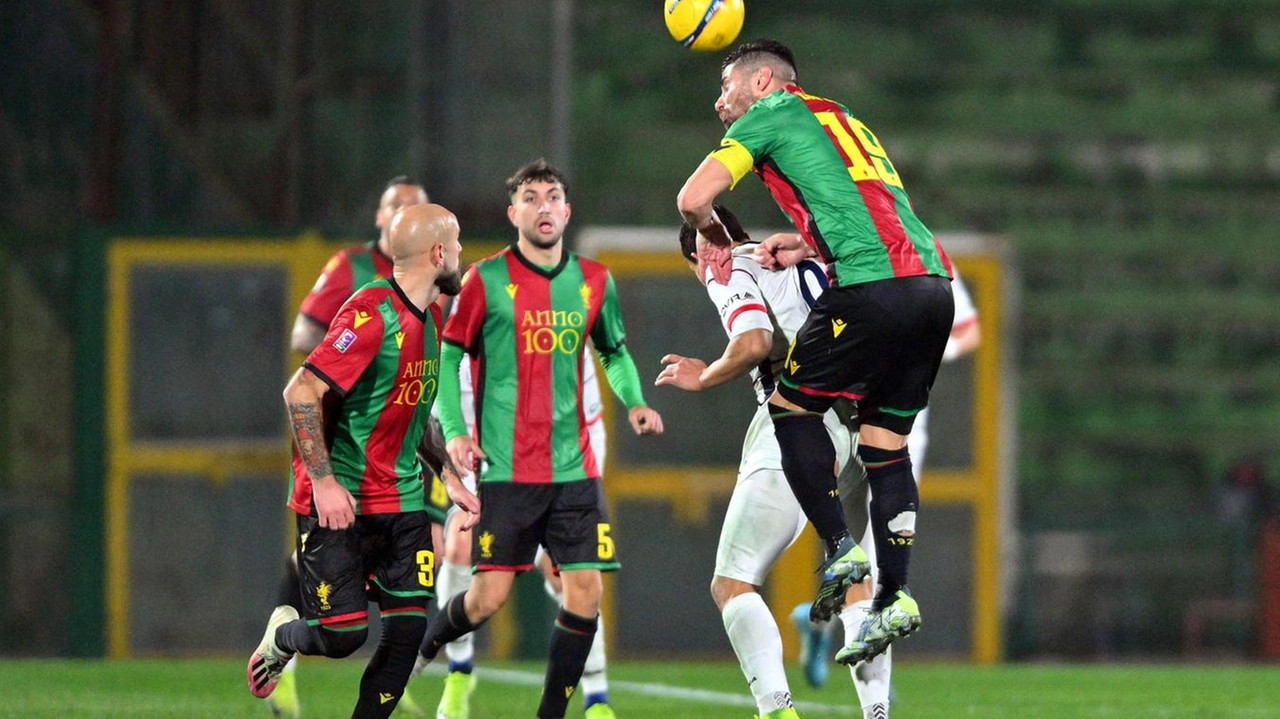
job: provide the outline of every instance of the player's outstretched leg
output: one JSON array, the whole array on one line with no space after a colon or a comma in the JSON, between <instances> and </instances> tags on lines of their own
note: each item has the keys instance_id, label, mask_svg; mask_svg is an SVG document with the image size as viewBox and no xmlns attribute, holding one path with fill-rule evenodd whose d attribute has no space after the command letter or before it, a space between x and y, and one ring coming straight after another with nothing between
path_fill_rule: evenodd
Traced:
<instances>
[{"instance_id":1,"label":"player's outstretched leg","mask_svg":"<svg viewBox=\"0 0 1280 719\"><path fill-rule=\"evenodd\" d=\"M879 585L871 612L835 658L841 663L852 664L872 658L885 650L892 642L917 630L922 623L919 607L906 585L910 554L916 535L916 519L919 497L907 448L890 450L863 445L858 448L858 455L866 469L871 492L870 520L876 547Z\"/></svg>"},{"instance_id":2,"label":"player's outstretched leg","mask_svg":"<svg viewBox=\"0 0 1280 719\"><path fill-rule=\"evenodd\" d=\"M870 564L864 551L849 536L837 490L835 447L827 431L821 413L788 409L770 402L769 411L780 450L782 469L796 499L823 543L825 559L818 570L822 580L810 612L811 619L820 622L828 620L843 607L848 588L863 579L870 572Z\"/></svg>"},{"instance_id":3,"label":"player's outstretched leg","mask_svg":"<svg viewBox=\"0 0 1280 719\"><path fill-rule=\"evenodd\" d=\"M301 715L301 708L296 685L296 670L298 659L294 655L285 666L275 689L266 699L267 706L275 717L286 717L290 719L298 719ZM295 553L286 559L285 571L282 576L278 592L277 605L289 605L301 614L302 610L300 583Z\"/></svg>"},{"instance_id":4,"label":"player's outstretched leg","mask_svg":"<svg viewBox=\"0 0 1280 719\"><path fill-rule=\"evenodd\" d=\"M810 604L800 604L791 612L791 619L800 639L800 660L807 683L816 689L825 685L829 670L830 637L829 633L830 623L821 623L810 621Z\"/></svg>"},{"instance_id":5,"label":"player's outstretched leg","mask_svg":"<svg viewBox=\"0 0 1280 719\"><path fill-rule=\"evenodd\" d=\"M251 655L247 667L247 680L250 691L255 697L266 698L274 691L286 664L293 656L294 652L280 646L277 641L277 629L299 619L298 612L291 606L283 605L275 608L270 616L261 642Z\"/></svg>"}]
</instances>

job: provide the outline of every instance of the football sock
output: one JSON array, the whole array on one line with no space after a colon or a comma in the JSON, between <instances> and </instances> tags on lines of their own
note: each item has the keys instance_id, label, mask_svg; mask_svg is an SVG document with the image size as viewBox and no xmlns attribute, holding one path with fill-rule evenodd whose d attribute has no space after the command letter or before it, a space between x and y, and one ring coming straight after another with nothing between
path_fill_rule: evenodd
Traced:
<instances>
[{"instance_id":1,"label":"football sock","mask_svg":"<svg viewBox=\"0 0 1280 719\"><path fill-rule=\"evenodd\" d=\"M589 618L578 616L561 607L552 629L549 651L549 656L542 697L537 716L541 719L553 718L558 719L565 716L568 702L578 684L598 626L598 616Z\"/></svg>"},{"instance_id":2,"label":"football sock","mask_svg":"<svg viewBox=\"0 0 1280 719\"><path fill-rule=\"evenodd\" d=\"M456 595L469 589L472 575L469 566L445 562L439 572L437 585L438 595L443 598L442 603ZM449 643L445 647L449 671L459 671L470 674L473 668L474 646L474 634L467 633Z\"/></svg>"},{"instance_id":3,"label":"football sock","mask_svg":"<svg viewBox=\"0 0 1280 719\"><path fill-rule=\"evenodd\" d=\"M788 483L795 497L820 538L828 545L828 556L847 532L836 485L834 447L824 425L822 415L808 412L794 413L770 405L770 414L781 453L782 467Z\"/></svg>"},{"instance_id":4,"label":"football sock","mask_svg":"<svg viewBox=\"0 0 1280 719\"><path fill-rule=\"evenodd\" d=\"M441 610L431 617L418 652L427 660L433 660L443 646L478 628L483 622L473 625L466 616L465 603L466 592L460 592L447 601Z\"/></svg>"},{"instance_id":5,"label":"football sock","mask_svg":"<svg viewBox=\"0 0 1280 719\"><path fill-rule=\"evenodd\" d=\"M276 606L285 605L291 606L298 611L300 615L304 613L298 569L293 556L289 556L285 562L285 568L278 591Z\"/></svg>"},{"instance_id":6,"label":"football sock","mask_svg":"<svg viewBox=\"0 0 1280 719\"><path fill-rule=\"evenodd\" d=\"M909 559L915 537L916 518L919 502L918 488L914 480L908 449L888 450L862 445L856 450L866 469L871 490L870 519L873 528L877 554L879 588L876 597L877 602L892 600L898 590L907 583Z\"/></svg>"},{"instance_id":7,"label":"football sock","mask_svg":"<svg viewBox=\"0 0 1280 719\"><path fill-rule=\"evenodd\" d=\"M403 693L415 661L419 638L426 628L426 616L410 613L402 613L391 615L383 614L382 635L361 679L358 699L351 719L387 719L396 707Z\"/></svg>"},{"instance_id":8,"label":"football sock","mask_svg":"<svg viewBox=\"0 0 1280 719\"><path fill-rule=\"evenodd\" d=\"M607 703L607 683L605 641L602 623L602 618L598 618L596 631L584 667L580 685L581 690L584 694L584 705L589 706L595 703Z\"/></svg>"},{"instance_id":9,"label":"football sock","mask_svg":"<svg viewBox=\"0 0 1280 719\"><path fill-rule=\"evenodd\" d=\"M782 641L778 627L762 597L756 592L748 592L734 597L724 604L722 615L724 626L761 716L776 710L793 706L784 668Z\"/></svg>"},{"instance_id":10,"label":"football sock","mask_svg":"<svg viewBox=\"0 0 1280 719\"><path fill-rule=\"evenodd\" d=\"M864 719L886 719L888 715L892 646L870 660L858 663L849 668L864 714ZM854 603L839 614L847 637L857 636L860 626L872 608L873 600L865 600Z\"/></svg>"},{"instance_id":11,"label":"football sock","mask_svg":"<svg viewBox=\"0 0 1280 719\"><path fill-rule=\"evenodd\" d=\"M300 654L325 656L331 658L344 658L358 650L364 643L367 637L367 625L347 629L343 631L334 631L311 625L304 619L298 619L281 626L276 631L275 644L282 649Z\"/></svg>"}]
</instances>

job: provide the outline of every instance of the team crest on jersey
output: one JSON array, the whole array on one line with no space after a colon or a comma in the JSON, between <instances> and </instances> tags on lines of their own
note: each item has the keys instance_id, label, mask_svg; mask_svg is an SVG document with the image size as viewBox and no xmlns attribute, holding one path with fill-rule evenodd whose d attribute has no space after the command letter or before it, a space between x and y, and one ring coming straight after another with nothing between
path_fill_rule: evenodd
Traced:
<instances>
[{"instance_id":1,"label":"team crest on jersey","mask_svg":"<svg viewBox=\"0 0 1280 719\"><path fill-rule=\"evenodd\" d=\"M357 337L356 333L352 330L348 328L343 331L333 343L333 347L337 349L341 353L345 353L355 341Z\"/></svg>"},{"instance_id":2,"label":"team crest on jersey","mask_svg":"<svg viewBox=\"0 0 1280 719\"><path fill-rule=\"evenodd\" d=\"M333 587L326 582L321 582L316 591L317 598L319 601L321 611L328 611L332 608L329 601Z\"/></svg>"},{"instance_id":3,"label":"team crest on jersey","mask_svg":"<svg viewBox=\"0 0 1280 719\"><path fill-rule=\"evenodd\" d=\"M492 550L496 537L490 532L486 531L481 534L478 541L481 553L481 557L485 559L492 559Z\"/></svg>"}]
</instances>

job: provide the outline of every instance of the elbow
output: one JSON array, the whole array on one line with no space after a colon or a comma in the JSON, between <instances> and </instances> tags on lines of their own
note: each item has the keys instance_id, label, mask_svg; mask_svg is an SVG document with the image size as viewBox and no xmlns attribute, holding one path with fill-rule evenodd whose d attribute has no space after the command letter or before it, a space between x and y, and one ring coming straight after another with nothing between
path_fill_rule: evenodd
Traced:
<instances>
[{"instance_id":1,"label":"elbow","mask_svg":"<svg viewBox=\"0 0 1280 719\"><path fill-rule=\"evenodd\" d=\"M743 346L744 356L752 365L757 365L766 360L772 347L772 334L765 330L759 329L750 331L743 336L744 340Z\"/></svg>"},{"instance_id":2,"label":"elbow","mask_svg":"<svg viewBox=\"0 0 1280 719\"><path fill-rule=\"evenodd\" d=\"M704 197L687 181L677 195L677 208L685 220L696 227L699 220L703 219L703 215L711 203L711 198Z\"/></svg>"}]
</instances>

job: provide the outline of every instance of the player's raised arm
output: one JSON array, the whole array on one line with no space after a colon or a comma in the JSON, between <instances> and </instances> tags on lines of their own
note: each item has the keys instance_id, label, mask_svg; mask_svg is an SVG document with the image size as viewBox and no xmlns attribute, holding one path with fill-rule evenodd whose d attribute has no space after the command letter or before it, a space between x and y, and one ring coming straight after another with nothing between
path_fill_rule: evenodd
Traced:
<instances>
[{"instance_id":1,"label":"player's raised arm","mask_svg":"<svg viewBox=\"0 0 1280 719\"><path fill-rule=\"evenodd\" d=\"M284 390L284 398L288 409L291 432L312 483L316 511L322 527L333 529L346 529L355 521L355 501L351 494L337 482L333 474L323 432L324 423L321 400L330 387L326 382L305 366L295 373Z\"/></svg>"}]
</instances>

